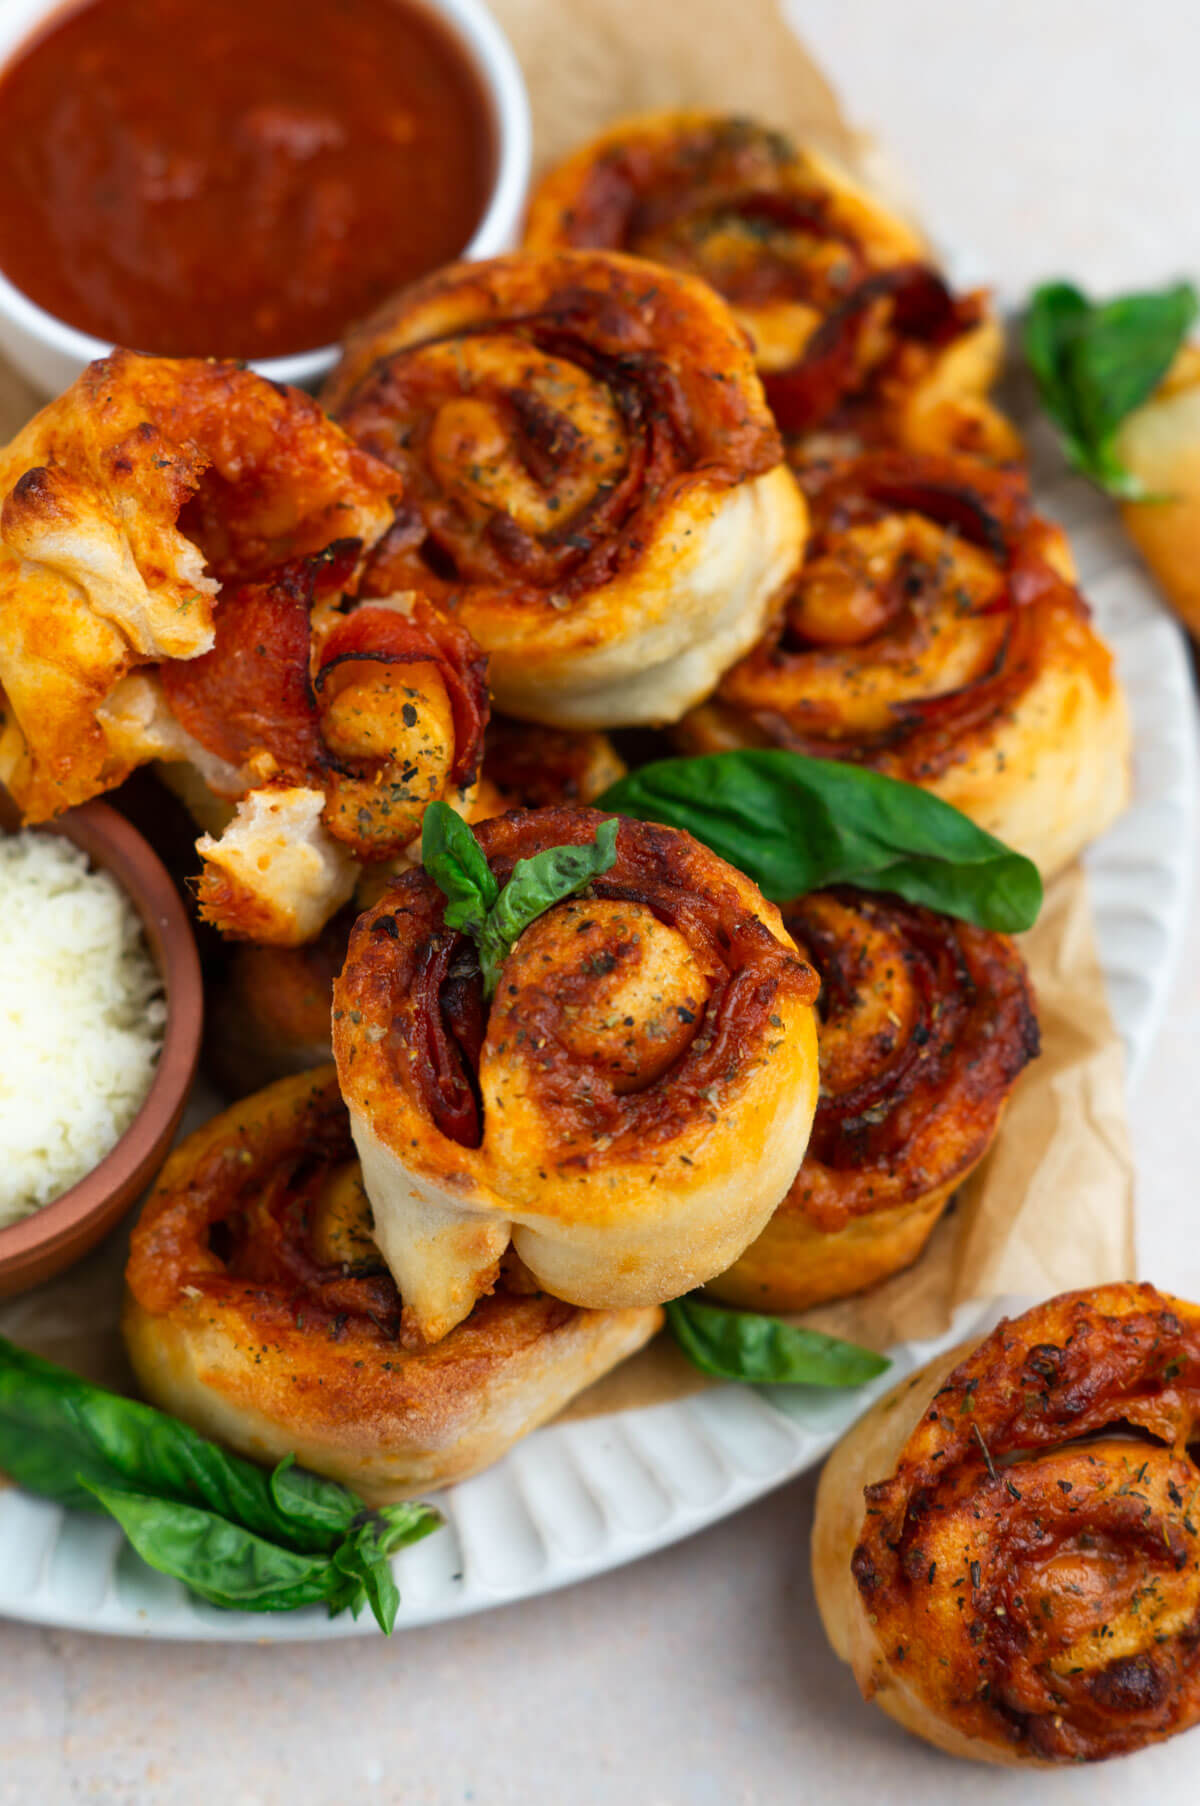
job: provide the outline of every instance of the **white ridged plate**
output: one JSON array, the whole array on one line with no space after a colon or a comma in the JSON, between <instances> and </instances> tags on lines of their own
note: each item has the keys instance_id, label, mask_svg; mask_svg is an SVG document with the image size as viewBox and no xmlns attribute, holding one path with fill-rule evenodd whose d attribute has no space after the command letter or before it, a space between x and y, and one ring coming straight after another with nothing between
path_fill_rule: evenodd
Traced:
<instances>
[{"instance_id":1,"label":"white ridged plate","mask_svg":"<svg viewBox=\"0 0 1200 1806\"><path fill-rule=\"evenodd\" d=\"M970 1330L991 1327L1002 1306L968 1312L943 1341L894 1349L890 1374L852 1396L726 1386L671 1404L551 1426L520 1443L497 1467L437 1498L447 1525L396 1561L402 1603L396 1629L447 1619L563 1586L641 1557L717 1521L816 1463L879 1391ZM1083 483L1061 477L1062 466L1040 428L1032 430L1034 462L1054 474L1037 486L1041 505L1068 528L1099 626L1114 648L1134 717L1136 750L1134 806L1087 859L1102 962L1111 1002L1136 1076L1160 1020L1186 922L1198 812L1196 731L1188 652L1183 634L1162 608L1106 503ZM374 1632L370 1620L329 1619L316 1609L270 1617L230 1614L191 1601L181 1586L151 1571L124 1545L115 1524L59 1509L10 1489L0 1493L0 1615L101 1633L219 1641L306 1640Z\"/></svg>"}]
</instances>

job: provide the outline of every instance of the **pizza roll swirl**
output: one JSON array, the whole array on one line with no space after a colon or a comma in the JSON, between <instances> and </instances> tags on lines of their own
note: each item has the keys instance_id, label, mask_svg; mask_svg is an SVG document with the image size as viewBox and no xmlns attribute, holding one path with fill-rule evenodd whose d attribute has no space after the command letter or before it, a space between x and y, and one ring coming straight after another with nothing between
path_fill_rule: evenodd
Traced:
<instances>
[{"instance_id":1,"label":"pizza roll swirl","mask_svg":"<svg viewBox=\"0 0 1200 1806\"><path fill-rule=\"evenodd\" d=\"M1127 1753L1186 1729L1200 1719L1200 1530L1196 1513L1200 1479L1192 1450L1200 1401L1200 1309L1142 1285L1120 1284L1063 1295L1002 1324L969 1353L960 1349L932 1362L868 1411L829 1459L818 1492L812 1554L817 1598L829 1639L868 1696L905 1727L952 1754L1008 1765L1075 1763Z\"/></svg>"},{"instance_id":2,"label":"pizza roll swirl","mask_svg":"<svg viewBox=\"0 0 1200 1806\"><path fill-rule=\"evenodd\" d=\"M783 431L801 436L800 457L812 456L807 436L858 446L881 440L921 450L962 451L1004 460L1020 455L1020 440L984 397L999 369L1003 340L981 293L955 298L933 266L921 236L822 154L792 144L783 134L743 118L683 110L627 119L586 144L544 178L530 205L525 242L530 248L591 247L620 250L699 275L724 296L751 338L770 404Z\"/></svg>"},{"instance_id":3,"label":"pizza roll swirl","mask_svg":"<svg viewBox=\"0 0 1200 1806\"><path fill-rule=\"evenodd\" d=\"M1046 875L1058 870L1111 824L1129 796L1130 733L1124 698L1107 648L1092 627L1063 534L1033 512L1025 476L966 461L883 452L808 475L814 527L806 562L781 612L753 651L725 676L712 699L681 722L677 735L686 751L703 752L750 744L779 744L810 755L849 760L927 788L1033 859Z\"/></svg>"},{"instance_id":4,"label":"pizza roll swirl","mask_svg":"<svg viewBox=\"0 0 1200 1806\"><path fill-rule=\"evenodd\" d=\"M555 1414L573 1395L646 1342L662 1321L656 1308L588 1312L525 1289L499 1289L435 1348L408 1349L400 1339L401 1301L377 1250L335 1074L329 1067L282 1081L211 1120L172 1155L132 1237L123 1328L134 1370L150 1400L253 1459L273 1463L287 1454L380 1504L462 1479L500 1457L516 1440Z\"/></svg>"},{"instance_id":5,"label":"pizza roll swirl","mask_svg":"<svg viewBox=\"0 0 1200 1806\"><path fill-rule=\"evenodd\" d=\"M662 1302L725 1269L762 1228L800 1166L816 1099L815 974L797 956L777 913L748 880L683 833L622 820L612 867L581 896L552 906L525 930L504 962L490 1010L485 1006L473 943L443 925L444 898L426 872L410 872L357 924L334 996L334 1050L382 1250L404 1296L406 1324L428 1340L444 1335L492 1285L509 1242L540 1286L570 1302L599 1307ZM517 860L558 844L590 844L603 817L585 809L512 813L481 825L477 839L498 883L506 883Z\"/></svg>"},{"instance_id":6,"label":"pizza roll swirl","mask_svg":"<svg viewBox=\"0 0 1200 1806\"><path fill-rule=\"evenodd\" d=\"M846 888L812 894L782 908L786 927L820 975L818 1043L822 1086L804 1163L788 1193L757 1240L708 1290L735 1305L767 1311L802 1309L862 1290L916 1260L951 1196L989 1150L1016 1077L1038 1051L1038 1030L1029 978L1012 940L895 898Z\"/></svg>"},{"instance_id":7,"label":"pizza roll swirl","mask_svg":"<svg viewBox=\"0 0 1200 1806\"><path fill-rule=\"evenodd\" d=\"M799 563L805 528L804 502L789 471L743 336L717 295L694 279L604 253L518 254L441 271L404 292L353 334L326 391L326 404L359 443L398 472L405 495L397 520L372 560L367 587L378 592L414 587L446 603L487 652L496 706L508 713L559 727L594 727L676 720L759 635L778 592Z\"/></svg>"},{"instance_id":8,"label":"pizza roll swirl","mask_svg":"<svg viewBox=\"0 0 1200 1806\"><path fill-rule=\"evenodd\" d=\"M306 395L272 384L232 363L153 358L120 351L90 366L65 393L42 410L0 455L0 776L28 821L42 820L117 783L155 747L140 744L129 720L118 745L111 740L102 713L127 675L166 659L195 659L214 646L214 611L223 585L263 580L287 561L322 552L336 541L355 541L361 555L392 522L396 477L361 453Z\"/></svg>"}]
</instances>

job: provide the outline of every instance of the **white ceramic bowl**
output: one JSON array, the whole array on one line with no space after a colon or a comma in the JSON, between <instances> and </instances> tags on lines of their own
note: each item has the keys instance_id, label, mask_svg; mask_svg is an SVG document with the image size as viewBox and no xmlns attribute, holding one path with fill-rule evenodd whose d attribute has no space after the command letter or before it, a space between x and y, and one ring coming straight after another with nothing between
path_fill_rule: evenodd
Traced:
<instances>
[{"instance_id":1,"label":"white ceramic bowl","mask_svg":"<svg viewBox=\"0 0 1200 1806\"><path fill-rule=\"evenodd\" d=\"M481 220L463 255L475 259L495 255L515 244L523 214L531 167L531 123L528 99L521 71L509 42L483 0L417 0L449 27L474 66L492 111L495 142L495 168L492 191ZM66 388L87 364L111 351L113 345L64 323L31 301L0 272L0 350L37 388L49 395ZM0 0L0 67L6 65L44 21L64 9L63 0ZM285 357L254 361L253 367L272 380L304 386L314 385L335 362L339 347L331 345Z\"/></svg>"}]
</instances>

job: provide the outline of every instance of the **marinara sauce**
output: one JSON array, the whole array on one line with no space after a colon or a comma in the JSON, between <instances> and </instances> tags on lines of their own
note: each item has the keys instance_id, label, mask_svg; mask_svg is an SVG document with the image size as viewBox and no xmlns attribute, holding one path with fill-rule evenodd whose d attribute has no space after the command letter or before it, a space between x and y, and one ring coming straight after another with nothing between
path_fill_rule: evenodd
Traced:
<instances>
[{"instance_id":1,"label":"marinara sauce","mask_svg":"<svg viewBox=\"0 0 1200 1806\"><path fill-rule=\"evenodd\" d=\"M464 51L435 18L403 0L91 0L55 16L0 74L0 270L49 313L100 338L156 354L270 357L321 347L398 286L460 253L479 221L491 186L494 151L489 104Z\"/></svg>"}]
</instances>

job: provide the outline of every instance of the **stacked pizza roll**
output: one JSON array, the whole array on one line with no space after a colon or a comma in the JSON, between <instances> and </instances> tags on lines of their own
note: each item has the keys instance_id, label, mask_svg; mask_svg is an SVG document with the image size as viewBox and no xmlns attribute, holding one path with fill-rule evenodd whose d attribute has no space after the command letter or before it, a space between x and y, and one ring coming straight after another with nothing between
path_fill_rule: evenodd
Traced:
<instances>
[{"instance_id":1,"label":"stacked pizza roll","mask_svg":"<svg viewBox=\"0 0 1200 1806\"><path fill-rule=\"evenodd\" d=\"M1128 797L1129 727L1108 651L1093 629L1063 536L1033 512L1017 435L987 396L1001 364L1002 336L982 294L953 295L918 234L821 157L745 120L682 112L624 122L545 178L531 205L527 242L542 249L591 246L638 254L703 277L723 295L748 335L772 410L809 505L810 527L800 569L778 596L765 632L678 725L679 742L691 752L735 745L778 745L867 765L930 788L1055 872L1112 822Z\"/></svg>"},{"instance_id":2,"label":"stacked pizza roll","mask_svg":"<svg viewBox=\"0 0 1200 1806\"><path fill-rule=\"evenodd\" d=\"M737 1309L791 1311L866 1290L916 1259L955 1190L984 1158L1038 1040L1035 998L1009 921L888 882L886 859L791 887L753 843L780 826L729 802L728 771L816 772L837 828L839 785L872 798L915 858L920 818L952 864L957 846L1055 873L1111 822L1128 793L1128 730L1121 691L1059 533L1034 510L1017 435L989 397L1001 340L983 294L955 295L913 229L821 157L747 121L682 112L621 124L548 175L532 201L524 249L428 276L354 330L320 404L229 364L116 354L91 369L0 456L0 776L31 823L108 789L152 761L197 819L196 907L226 944L210 979L212 1067L236 1103L177 1149L134 1233L125 1321L131 1357L148 1396L253 1456L293 1454L377 1501L458 1479L489 1461L658 1330L664 1305L695 1289ZM913 1630L910 1565L869 1524L850 1562L854 1488L832 1507L826 1616L875 1683ZM662 753L681 754L692 814L622 807L622 773ZM942 1710L914 1669L906 1722ZM971 1452L961 1434L939 1482L953 1488ZM1073 1752L1072 1736L1038 1732L1035 1754ZM903 1517L906 1453L886 1521ZM991 1705L967 1729L994 1742Z\"/></svg>"}]
</instances>

